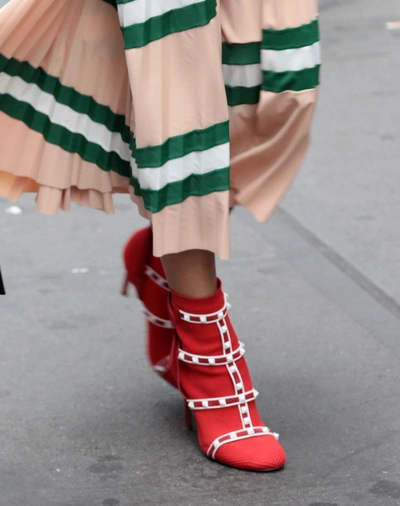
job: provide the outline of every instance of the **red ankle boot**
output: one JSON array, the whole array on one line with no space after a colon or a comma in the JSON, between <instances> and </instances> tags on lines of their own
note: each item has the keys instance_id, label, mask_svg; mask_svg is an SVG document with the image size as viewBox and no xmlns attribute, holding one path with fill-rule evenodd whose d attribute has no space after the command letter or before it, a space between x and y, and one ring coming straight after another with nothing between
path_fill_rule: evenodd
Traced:
<instances>
[{"instance_id":1,"label":"red ankle boot","mask_svg":"<svg viewBox=\"0 0 400 506\"><path fill-rule=\"evenodd\" d=\"M123 251L123 257L127 272L122 289L122 294L127 295L129 283L135 286L138 296L145 306L144 310L147 320L147 350L150 361L155 371L176 388L176 381L171 371L167 367L174 337L174 328L169 318L168 305L169 288L165 276L163 267L160 259L153 256L152 251L152 235L151 226L137 231L127 242Z\"/></svg>"},{"instance_id":2,"label":"red ankle boot","mask_svg":"<svg viewBox=\"0 0 400 506\"><path fill-rule=\"evenodd\" d=\"M259 415L255 401L258 392L253 388L249 372L245 361L243 344L239 342L228 315L228 305L220 284L214 296L203 299L193 299L171 292L169 303L171 317L176 329L175 353L170 362L176 362L176 373L179 387L187 402L187 407L194 411L200 447L208 457L226 465L241 469L257 471L273 471L283 467L286 460L285 452L278 441L278 436L265 426Z\"/></svg>"}]
</instances>

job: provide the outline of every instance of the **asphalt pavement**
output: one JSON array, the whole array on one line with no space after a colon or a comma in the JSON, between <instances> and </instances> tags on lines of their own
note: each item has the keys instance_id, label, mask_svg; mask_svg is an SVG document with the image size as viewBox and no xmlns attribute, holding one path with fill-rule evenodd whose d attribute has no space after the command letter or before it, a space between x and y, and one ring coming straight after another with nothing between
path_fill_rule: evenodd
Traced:
<instances>
[{"instance_id":1,"label":"asphalt pavement","mask_svg":"<svg viewBox=\"0 0 400 506\"><path fill-rule=\"evenodd\" d=\"M18 204L22 214L9 214L10 203L0 198L0 259L8 296L0 297L0 506L356 506L400 506L400 230L397 223L400 211L399 140L399 35L386 29L386 22L400 20L400 6L395 0L376 2L369 0L328 0L320 3L325 67L312 148L300 174L287 197L267 225L256 224L248 213L238 208L232 215L232 260L217 264L232 306L231 317L246 348L255 388L260 391L258 406L268 426L279 433L289 459L284 471L264 474L237 471L207 460L198 448L196 434L184 428L181 397L153 373L147 363L144 346L144 321L139 301L118 295L122 275L121 248L128 235L143 224L128 196L116 196L116 214L111 216L75 206L71 212L52 217L37 214L32 195L25 195Z\"/></svg>"}]
</instances>

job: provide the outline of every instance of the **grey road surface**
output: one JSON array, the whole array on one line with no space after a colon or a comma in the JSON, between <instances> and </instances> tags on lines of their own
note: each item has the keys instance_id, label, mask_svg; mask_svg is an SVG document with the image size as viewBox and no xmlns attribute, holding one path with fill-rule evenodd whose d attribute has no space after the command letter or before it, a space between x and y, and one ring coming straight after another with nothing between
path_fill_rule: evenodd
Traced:
<instances>
[{"instance_id":1,"label":"grey road surface","mask_svg":"<svg viewBox=\"0 0 400 506\"><path fill-rule=\"evenodd\" d=\"M388 31L385 23L400 21L400 0L383 0L376 2L369 0L327 0L320 3L323 51L322 83L319 108L314 128L313 148L296 182L282 206L304 226L361 272L399 304L400 300L400 264L399 260L400 228L397 224L400 213L400 159L399 155L400 131L400 63L399 59L400 31Z\"/></svg>"},{"instance_id":2,"label":"grey road surface","mask_svg":"<svg viewBox=\"0 0 400 506\"><path fill-rule=\"evenodd\" d=\"M122 275L121 246L132 231L143 224L128 197L117 196L115 216L78 208L53 218L36 213L32 196L26 194L19 203L22 215L6 214L11 204L0 198L0 258L8 294L0 299L0 506L290 506L400 506L400 233L397 223L400 210L399 141L399 36L387 30L384 23L400 19L400 8L394 0L328 0L320 3L325 67L312 149L294 186L268 225L257 225L245 211L237 209L232 218L233 260L219 263L219 270L232 304L231 315L246 349L255 386L260 393L258 406L268 425L280 434L289 458L285 470L269 474L246 473L224 467L205 459L197 446L196 433L184 429L181 397L154 375L148 366L144 348L144 322L139 301L117 294Z\"/></svg>"}]
</instances>

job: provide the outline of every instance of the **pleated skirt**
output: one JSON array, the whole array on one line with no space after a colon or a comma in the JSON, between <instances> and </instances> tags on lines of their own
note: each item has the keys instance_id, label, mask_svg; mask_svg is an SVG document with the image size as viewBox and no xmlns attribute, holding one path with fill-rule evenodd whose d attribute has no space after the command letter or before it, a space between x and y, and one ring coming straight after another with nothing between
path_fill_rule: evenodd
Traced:
<instances>
[{"instance_id":1,"label":"pleated skirt","mask_svg":"<svg viewBox=\"0 0 400 506\"><path fill-rule=\"evenodd\" d=\"M35 192L38 211L52 214L69 209L71 202L113 213L113 193L129 193L142 215L152 222L155 256L191 249L208 249L223 258L229 258L229 208L235 205L246 206L259 221L266 221L288 188L306 153L317 93L321 60L316 0L11 0L0 12L0 194L15 202L23 192Z\"/></svg>"}]
</instances>

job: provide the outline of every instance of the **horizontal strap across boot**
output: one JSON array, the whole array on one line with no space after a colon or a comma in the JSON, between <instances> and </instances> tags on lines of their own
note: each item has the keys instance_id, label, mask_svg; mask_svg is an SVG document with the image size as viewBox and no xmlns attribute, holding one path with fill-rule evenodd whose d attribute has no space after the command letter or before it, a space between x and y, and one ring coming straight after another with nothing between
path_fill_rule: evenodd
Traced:
<instances>
[{"instance_id":1,"label":"horizontal strap across boot","mask_svg":"<svg viewBox=\"0 0 400 506\"><path fill-rule=\"evenodd\" d=\"M244 356L244 346L239 341L227 314L229 307L219 281L218 290L213 296L203 299L192 299L171 291L170 304L171 317L176 329L177 344L175 344L177 363L176 367L179 387L186 400L187 408L193 411L195 417L200 447L208 457L235 468L258 471L269 471L280 469L285 464L286 458L284 450L278 441L278 435L265 426L258 412L255 400L258 393L253 387Z\"/></svg>"},{"instance_id":2,"label":"horizontal strap across boot","mask_svg":"<svg viewBox=\"0 0 400 506\"><path fill-rule=\"evenodd\" d=\"M143 302L145 315L147 322L147 351L150 362L157 373L173 386L176 387L176 380L168 366L175 331L169 316L168 307L169 286L165 278L164 270L160 259L153 256L152 251L152 234L151 227L146 227L136 232L127 242L123 251L123 257L126 268L126 275L122 289L122 294L127 296L129 283L135 286L139 299Z\"/></svg>"}]
</instances>

